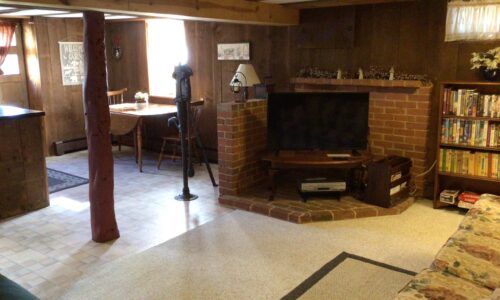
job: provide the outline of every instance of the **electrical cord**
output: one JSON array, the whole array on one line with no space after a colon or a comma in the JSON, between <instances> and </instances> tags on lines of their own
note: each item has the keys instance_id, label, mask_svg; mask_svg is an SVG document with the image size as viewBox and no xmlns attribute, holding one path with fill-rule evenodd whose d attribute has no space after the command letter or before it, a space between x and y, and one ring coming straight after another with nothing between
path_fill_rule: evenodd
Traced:
<instances>
[{"instance_id":1,"label":"electrical cord","mask_svg":"<svg viewBox=\"0 0 500 300\"><path fill-rule=\"evenodd\" d=\"M437 160L435 160L431 166L427 170L422 173L415 175L414 178L421 177L426 175L432 171L436 165L437 164ZM415 183L413 179L412 178L410 185L410 195L415 195L418 190Z\"/></svg>"}]
</instances>

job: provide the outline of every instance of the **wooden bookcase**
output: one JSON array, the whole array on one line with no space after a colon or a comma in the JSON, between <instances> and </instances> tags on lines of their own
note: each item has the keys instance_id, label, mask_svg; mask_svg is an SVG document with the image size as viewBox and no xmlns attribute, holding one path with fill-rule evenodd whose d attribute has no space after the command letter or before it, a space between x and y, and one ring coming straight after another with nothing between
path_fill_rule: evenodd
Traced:
<instances>
[{"instance_id":1,"label":"wooden bookcase","mask_svg":"<svg viewBox=\"0 0 500 300\"><path fill-rule=\"evenodd\" d=\"M500 179L485 176L473 175L463 172L466 164L463 160L469 161L471 155L481 154L488 157L488 167L490 171L492 167L490 162L492 155L500 154L500 142L496 147L480 145L472 145L462 140L459 143L442 140L442 135L445 134L443 122L447 119L451 120L455 119L471 126L472 123L479 124L488 122L488 126L492 124L500 124L500 116L471 116L451 114L446 112L448 108L444 107L448 89L457 90L474 90L481 95L500 95L500 84L495 82L470 82L450 81L446 82L442 82L440 88L438 118L436 166L435 173L434 209L450 205L439 201L439 195L442 190L446 189L450 189L480 193L487 193L500 194ZM461 152L453 155L462 155L462 160L458 160L455 156L455 163L461 166L461 172L447 172L442 169L442 163L448 162L442 159L442 151L455 149L455 153ZM464 131L471 132L471 130L464 129ZM452 150L445 153L450 154ZM500 101L500 96L499 96L497 101ZM465 137L471 137L465 134Z\"/></svg>"}]
</instances>

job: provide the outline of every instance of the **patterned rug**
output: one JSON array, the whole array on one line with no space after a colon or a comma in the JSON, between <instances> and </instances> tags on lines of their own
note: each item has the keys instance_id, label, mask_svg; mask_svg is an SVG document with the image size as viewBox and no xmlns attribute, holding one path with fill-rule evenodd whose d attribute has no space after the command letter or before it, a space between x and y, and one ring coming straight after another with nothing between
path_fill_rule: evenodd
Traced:
<instances>
[{"instance_id":1,"label":"patterned rug","mask_svg":"<svg viewBox=\"0 0 500 300\"><path fill-rule=\"evenodd\" d=\"M313 274L288 294L282 298L282 300L301 299L392 299L401 288L417 274L415 272L404 269L348 253L344 251Z\"/></svg>"},{"instance_id":2,"label":"patterned rug","mask_svg":"<svg viewBox=\"0 0 500 300\"><path fill-rule=\"evenodd\" d=\"M54 193L63 190L89 183L88 179L87 179L70 174L55 170L48 168L47 169L48 181L48 185L49 193Z\"/></svg>"}]
</instances>

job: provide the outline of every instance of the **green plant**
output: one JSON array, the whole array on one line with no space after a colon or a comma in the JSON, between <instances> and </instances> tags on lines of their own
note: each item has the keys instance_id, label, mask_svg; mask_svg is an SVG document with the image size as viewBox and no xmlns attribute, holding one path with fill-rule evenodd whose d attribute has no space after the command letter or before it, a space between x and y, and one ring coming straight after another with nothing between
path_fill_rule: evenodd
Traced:
<instances>
[{"instance_id":1,"label":"green plant","mask_svg":"<svg viewBox=\"0 0 500 300\"><path fill-rule=\"evenodd\" d=\"M489 70L495 70L499 69L500 61L500 47L498 47L484 52L476 52L472 53L472 57L470 61L472 65L472 69L479 69L483 67Z\"/></svg>"}]
</instances>

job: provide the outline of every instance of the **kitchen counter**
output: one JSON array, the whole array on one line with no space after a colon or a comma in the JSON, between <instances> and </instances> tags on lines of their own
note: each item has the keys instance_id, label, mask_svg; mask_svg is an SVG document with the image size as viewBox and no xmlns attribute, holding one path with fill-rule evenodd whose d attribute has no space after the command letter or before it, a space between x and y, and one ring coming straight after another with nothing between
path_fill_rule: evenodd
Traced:
<instances>
[{"instance_id":1,"label":"kitchen counter","mask_svg":"<svg viewBox=\"0 0 500 300\"><path fill-rule=\"evenodd\" d=\"M33 117L42 116L46 114L42 111L33 110L22 108L11 106L0 105L0 120L9 119L18 119L30 117Z\"/></svg>"},{"instance_id":2,"label":"kitchen counter","mask_svg":"<svg viewBox=\"0 0 500 300\"><path fill-rule=\"evenodd\" d=\"M0 219L10 217L27 212L49 206L46 166L44 152L44 143L42 127L44 112L9 106L0 106L0 179Z\"/></svg>"}]
</instances>

